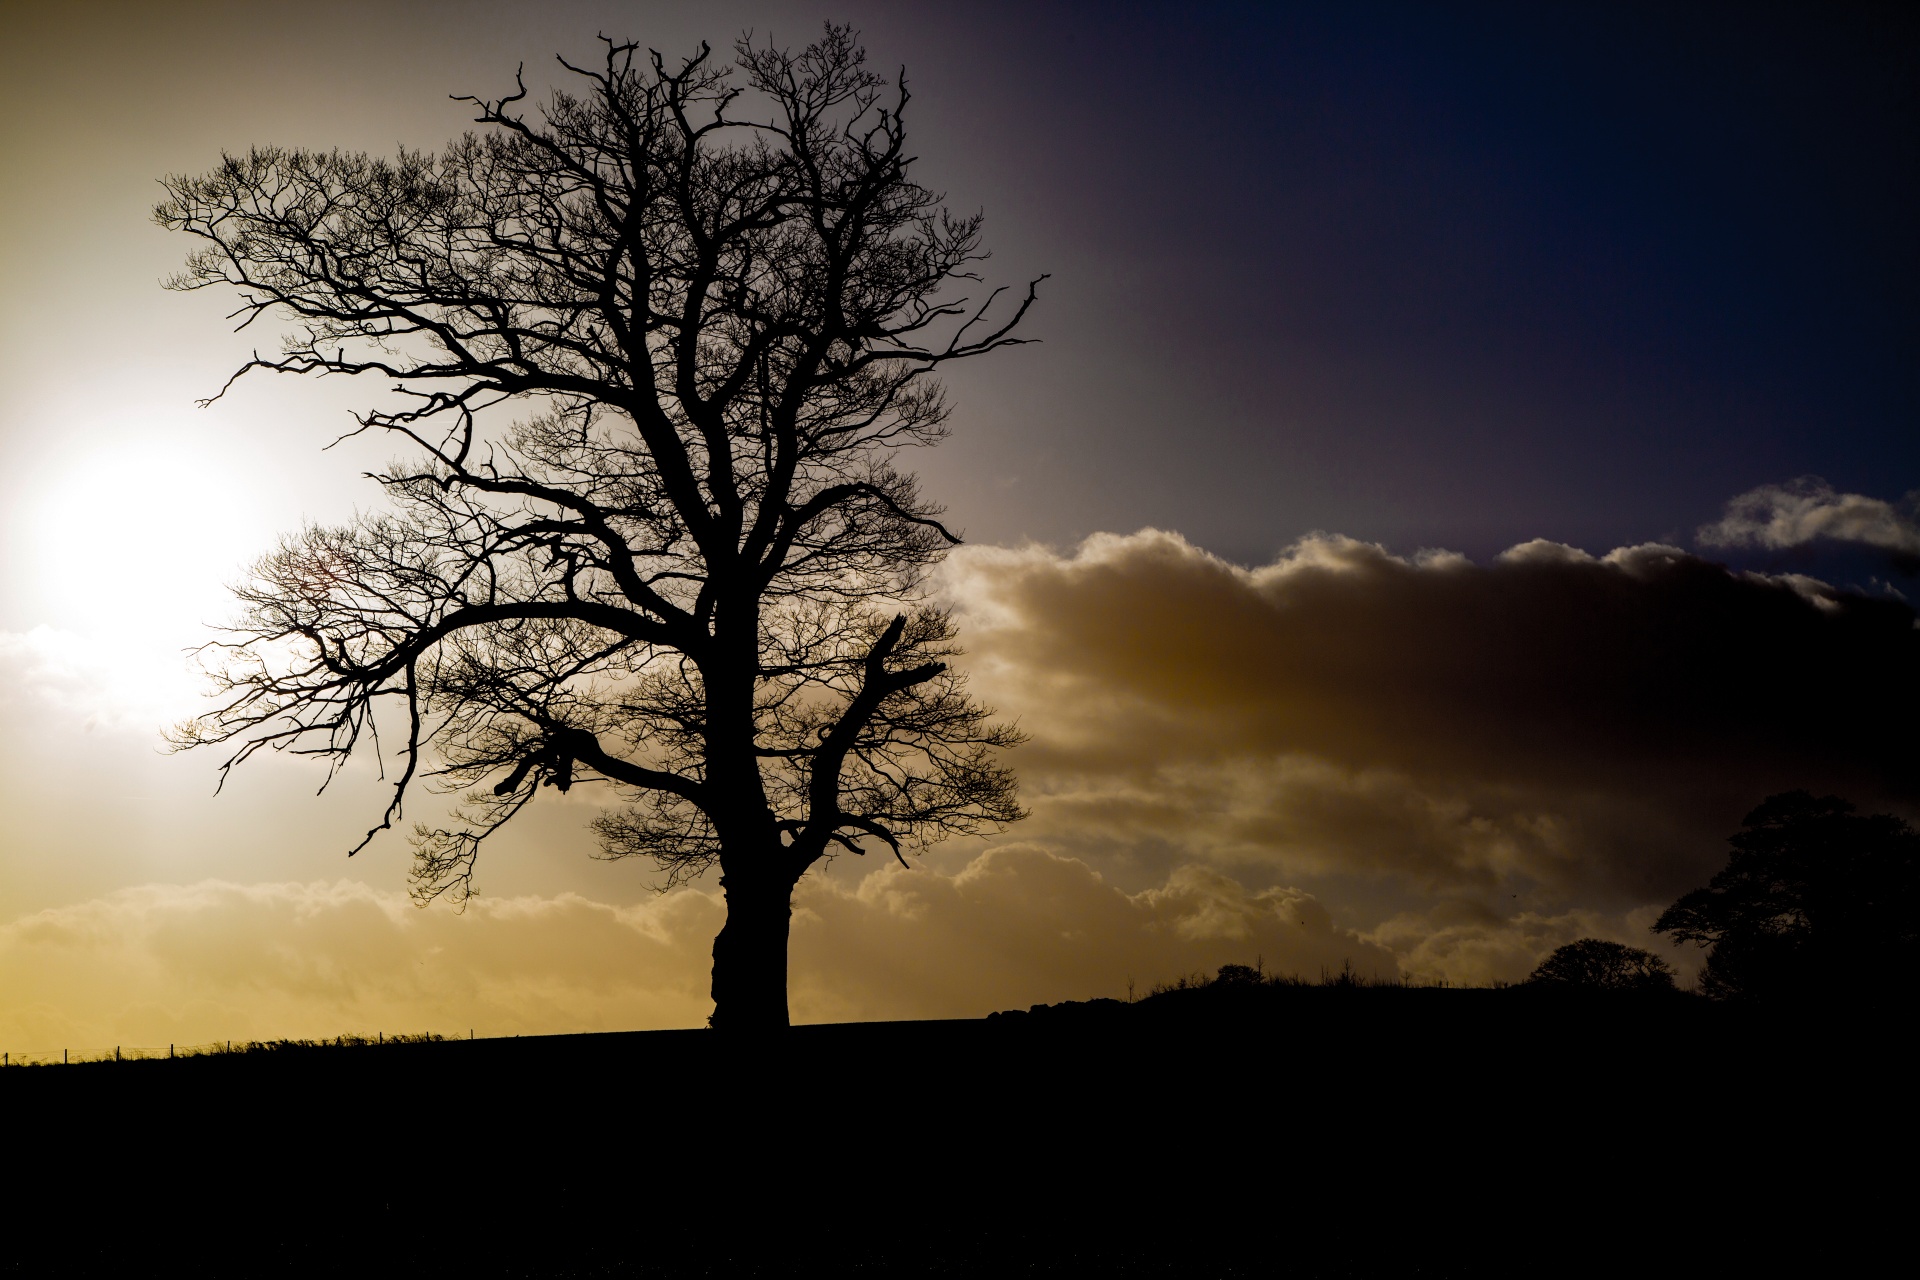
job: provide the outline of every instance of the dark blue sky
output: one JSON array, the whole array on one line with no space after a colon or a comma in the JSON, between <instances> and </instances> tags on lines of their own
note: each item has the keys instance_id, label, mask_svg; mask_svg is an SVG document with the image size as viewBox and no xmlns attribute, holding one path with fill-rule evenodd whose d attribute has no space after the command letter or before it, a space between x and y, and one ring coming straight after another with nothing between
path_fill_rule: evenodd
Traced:
<instances>
[{"instance_id":1,"label":"dark blue sky","mask_svg":"<svg viewBox=\"0 0 1920 1280\"><path fill-rule=\"evenodd\" d=\"M855 23L879 68L908 68L919 173L963 211L985 210L996 283L1052 272L1027 332L1045 341L954 371L955 438L913 462L974 541L1071 543L1087 533L1164 526L1237 561L1261 561L1311 529L1485 556L1535 536L1600 550L1649 538L1685 541L1739 492L1808 475L1883 500L1920 488L1920 270L1913 232L1920 206L1920 25L1902 8L1830 4L1130 4L563 0L337 4L321 24L304 4L199 0L166 7L104 2L35 12L0 55L11 180L0 192L0 321L18 369L0 430L0 464L25 477L50 441L44 403L90 376L62 364L96 338L104 314L152 337L121 350L153 404L181 410L220 381L241 349L154 285L181 249L146 221L158 178L262 141L355 148L436 147L471 121L447 94L504 90L522 59L536 93L553 81L555 52L591 58L596 31L630 36L672 55L742 32L803 45L827 18ZM357 400L278 385L233 417L325 405L329 425ZM259 470L288 470L262 439L238 429L208 444ZM350 497L262 489L263 504L331 519ZM331 425L274 444L305 456Z\"/></svg>"},{"instance_id":2,"label":"dark blue sky","mask_svg":"<svg viewBox=\"0 0 1920 1280\"><path fill-rule=\"evenodd\" d=\"M937 32L866 23L876 57L903 56L917 85L927 170L965 207L985 205L999 274L1053 271L1034 329L1046 344L959 375L962 435L927 467L978 537L1063 539L1093 530L1168 525L1233 558L1258 559L1309 528L1484 554L1533 535L1590 545L1687 535L1738 491L1814 472L1845 489L1892 499L1920 484L1916 383L1916 26L1886 10L1749 6L1342 6L1010 6Z\"/></svg>"}]
</instances>

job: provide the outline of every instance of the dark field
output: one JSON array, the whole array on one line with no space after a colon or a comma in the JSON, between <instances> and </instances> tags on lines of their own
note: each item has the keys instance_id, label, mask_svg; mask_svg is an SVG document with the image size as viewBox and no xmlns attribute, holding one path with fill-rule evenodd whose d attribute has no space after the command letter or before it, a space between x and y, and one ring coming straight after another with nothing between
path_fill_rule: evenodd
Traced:
<instances>
[{"instance_id":1,"label":"dark field","mask_svg":"<svg viewBox=\"0 0 1920 1280\"><path fill-rule=\"evenodd\" d=\"M16 1273L604 1275L940 1275L1497 1276L1907 1273L1913 1265L1914 1111L1906 1008L1764 1019L1690 998L1554 997L1537 991L1303 988L1173 992L1135 1006L1092 1004L970 1022L805 1026L772 1043L688 1031L255 1051L190 1059L11 1069L0 1074L6 1132L4 1265Z\"/></svg>"}]
</instances>

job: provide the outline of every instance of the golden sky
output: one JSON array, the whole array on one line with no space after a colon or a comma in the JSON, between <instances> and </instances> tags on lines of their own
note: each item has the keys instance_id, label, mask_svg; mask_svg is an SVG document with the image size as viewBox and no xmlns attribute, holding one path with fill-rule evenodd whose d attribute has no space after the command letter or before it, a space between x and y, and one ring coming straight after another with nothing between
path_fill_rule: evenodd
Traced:
<instances>
[{"instance_id":1,"label":"golden sky","mask_svg":"<svg viewBox=\"0 0 1920 1280\"><path fill-rule=\"evenodd\" d=\"M1652 915L1720 862L1720 838L1754 795L1803 784L1884 800L1878 690L1908 679L1915 638L1909 611L1838 603L1807 585L1736 576L1671 548L1647 545L1598 558L1555 544L1528 544L1483 567L1447 555L1408 560L1351 539L1310 539L1264 568L1237 568L1166 532L1094 538L1071 553L979 546L954 554L941 589L963 619L977 689L1033 735L1016 756L1033 816L1000 838L938 846L912 869L846 857L802 883L793 933L793 1013L798 1021L973 1015L1043 1001L1114 995L1234 960L1309 976L1350 963L1362 972L1469 983L1521 977L1554 945L1596 934L1646 945ZM416 1028L504 1033L697 1025L705 1015L707 952L722 912L711 884L652 895L646 868L588 859L591 790L556 799L483 855L479 900L463 915L407 902L404 844L388 840L346 864L339 849L378 795L365 768L317 800L311 770L274 758L211 799L206 760L157 756L146 725L120 714L112 680L27 635L4 654L9 716L10 922L0 926L0 1039L19 1048Z\"/></svg>"},{"instance_id":2,"label":"golden sky","mask_svg":"<svg viewBox=\"0 0 1920 1280\"><path fill-rule=\"evenodd\" d=\"M1047 340L955 383L956 438L917 463L973 542L953 556L939 582L961 623L976 689L1032 740L1014 755L1032 818L992 840L952 841L910 869L846 856L802 884L792 937L795 1020L973 1016L1043 1001L1122 995L1233 960L1306 976L1349 963L1362 972L1463 982L1521 978L1553 946L1585 935L1654 943L1652 916L1704 880L1741 815L1772 790L1835 790L1868 807L1912 808L1917 696L1913 611L1891 592L1844 597L1788 563L1725 569L1701 557L1821 541L1912 556L1914 477L1873 452L1886 424L1864 426L1848 463L1775 433L1741 451L1704 427L1670 455L1553 455L1554 404L1511 422L1485 387L1396 381L1343 352L1275 338L1222 409L1197 350L1172 351L1130 310L1168 262L1115 248L1083 224L1057 225L1077 166L1106 146L1098 117L1061 98L1056 153L1037 169L1016 116L1033 85L992 62L993 43L877 6L850 6L884 61L925 65L926 153L963 210L985 203L996 276L1055 271L1037 320ZM321 449L367 399L362 388L254 378L208 410L193 406L270 334L232 335L219 298L159 289L187 248L147 221L158 180L257 141L379 150L434 144L466 126L448 92L492 91L523 57L536 85L554 49L578 50L601 28L678 48L748 26L809 35L824 14L796 5L10 5L0 50L0 1046L17 1053L215 1039L429 1030L483 1035L699 1025L719 908L711 883L656 895L648 868L589 858L596 796L548 797L484 853L473 906L412 907L402 838L383 840L347 862L382 795L369 760L320 797L316 770L279 757L258 762L213 796L215 758L161 754L159 729L197 708L185 651L227 612L225 587L276 535L377 498L357 474L386 460L382 444ZM1622 450L1692 413L1665 382L1612 426ZM1353 423L1409 400L1453 404L1389 449ZM1634 367L1597 373L1563 392L1583 412L1632 383ZM1225 298L1235 273L1200 246L1175 266ZM1246 407L1268 382L1309 388L1267 420ZM1758 487L1819 469L1842 477L1842 489ZM1563 520L1581 477L1619 486ZM1519 397L1539 370L1479 372ZM1395 379L1444 363L1431 351L1395 366ZM1750 407L1766 388L1712 394Z\"/></svg>"}]
</instances>

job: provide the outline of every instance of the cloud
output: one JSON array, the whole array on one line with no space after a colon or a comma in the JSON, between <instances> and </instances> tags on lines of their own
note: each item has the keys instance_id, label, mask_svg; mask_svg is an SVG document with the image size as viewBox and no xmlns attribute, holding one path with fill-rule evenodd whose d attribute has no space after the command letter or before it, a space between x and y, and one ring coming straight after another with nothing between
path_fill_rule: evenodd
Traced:
<instances>
[{"instance_id":1,"label":"cloud","mask_svg":"<svg viewBox=\"0 0 1920 1280\"><path fill-rule=\"evenodd\" d=\"M1907 556L1920 556L1920 494L1910 494L1900 505L1858 494L1839 493L1821 478L1808 476L1782 485L1761 486L1730 500L1721 521L1702 527L1696 535L1702 546L1784 549L1824 540L1862 544Z\"/></svg>"},{"instance_id":2,"label":"cloud","mask_svg":"<svg viewBox=\"0 0 1920 1280\"><path fill-rule=\"evenodd\" d=\"M416 908L403 896L351 881L246 885L208 881L186 886L150 885L24 916L0 928L0 1044L16 1054L251 1038L415 1031L492 1035L702 1025L707 1014L710 948L724 913L716 893L681 889L633 906L615 906L571 894L475 900L466 913ZM1262 957L1271 969L1311 974L1349 961L1362 972L1397 973L1388 951L1335 926L1324 906L1300 891L1251 891L1208 867L1181 867L1148 891L1124 894L1083 863L1028 845L986 850L954 875L889 865L856 880L812 875L797 896L792 939L793 1012L797 1021L975 1016L1028 1003L1124 994L1131 974L1142 992L1155 980Z\"/></svg>"},{"instance_id":3,"label":"cloud","mask_svg":"<svg viewBox=\"0 0 1920 1280\"><path fill-rule=\"evenodd\" d=\"M89 732L101 730L152 736L161 725L182 719L199 705L204 679L193 670L181 649L145 643L139 638L101 638L43 625L24 631L0 631L0 706L27 705L42 713L50 713Z\"/></svg>"},{"instance_id":4,"label":"cloud","mask_svg":"<svg viewBox=\"0 0 1920 1280\"><path fill-rule=\"evenodd\" d=\"M1556 948L1582 938L1602 938L1662 954L1682 981L1690 981L1700 967L1700 954L1693 948L1679 946L1649 931L1659 912L1651 906L1614 914L1575 908L1550 916L1527 910L1506 918L1453 903L1431 912L1411 912L1385 920L1366 937L1394 953L1411 973L1442 977L1459 985L1484 985L1497 980L1514 981L1524 976Z\"/></svg>"},{"instance_id":5,"label":"cloud","mask_svg":"<svg viewBox=\"0 0 1920 1280\"><path fill-rule=\"evenodd\" d=\"M1310 894L1284 887L1252 891L1212 867L1178 865L1158 884L1128 895L1107 882L1085 863L1027 843L988 849L955 875L887 865L849 886L822 878L802 882L793 935L793 1006L817 1020L939 1016L960 1017L1034 1003L1124 995L1129 976L1142 994L1155 982L1233 962L1263 962L1270 971L1312 976L1349 962L1360 972L1396 977L1399 968L1390 952L1336 925L1327 909Z\"/></svg>"},{"instance_id":6,"label":"cloud","mask_svg":"<svg viewBox=\"0 0 1920 1280\"><path fill-rule=\"evenodd\" d=\"M1167 532L1095 537L1072 552L966 547L950 560L943 589L962 615L976 687L1034 735L1014 756L1034 816L999 841L937 849L916 869L844 862L801 883L792 933L792 1010L799 1021L980 1015L998 1008L1122 993L1233 960L1312 977L1324 968L1469 982L1521 978L1552 947L1588 935L1648 946L1652 913L1717 870L1740 816L1766 794L1798 785L1845 794L1868 807L1920 802L1920 637L1911 608L1802 581L1735 573L1668 546L1639 546L1597 556L1548 542L1527 543L1482 566L1445 553L1403 557L1346 538L1312 537L1257 569L1230 565ZM149 885L26 915L0 927L0 1044L18 1051L384 1030L503 1034L700 1025L707 1013L709 953L723 903L702 885L622 906L571 893L479 899L461 916L353 881L245 885L213 878L190 885ZM67 673L56 636L6 646L38 702L83 704L93 676Z\"/></svg>"},{"instance_id":7,"label":"cloud","mask_svg":"<svg viewBox=\"0 0 1920 1280\"><path fill-rule=\"evenodd\" d=\"M1614 919L1700 884L1724 859L1724 838L1765 794L1798 786L1842 792L1865 804L1920 801L1920 751L1909 729L1920 710L1920 633L1907 606L1793 581L1737 574L1668 546L1633 546L1598 557L1554 543L1529 542L1482 566L1449 554L1404 558L1347 538L1314 536L1259 569L1229 565L1168 532L1093 537L1070 555L1037 549L963 548L950 563L945 590L963 617L977 689L1034 736L1015 756L1034 815L1021 833L1118 875L1157 876L1186 861L1221 867L1250 884L1305 884L1347 925L1365 930L1445 902L1527 934L1521 917L1558 918L1579 909ZM1414 973L1462 977L1402 934L1383 935ZM1516 955L1499 976L1520 976L1537 957Z\"/></svg>"},{"instance_id":8,"label":"cloud","mask_svg":"<svg viewBox=\"0 0 1920 1280\"><path fill-rule=\"evenodd\" d=\"M514 1033L696 1024L704 1016L705 970L696 941L718 928L721 907L709 894L674 894L637 908L618 908L572 895L484 900L463 916L444 909L417 910L405 897L352 881L245 885L210 880L188 886L150 885L24 916L0 928L0 1034L14 1051L366 1032Z\"/></svg>"}]
</instances>

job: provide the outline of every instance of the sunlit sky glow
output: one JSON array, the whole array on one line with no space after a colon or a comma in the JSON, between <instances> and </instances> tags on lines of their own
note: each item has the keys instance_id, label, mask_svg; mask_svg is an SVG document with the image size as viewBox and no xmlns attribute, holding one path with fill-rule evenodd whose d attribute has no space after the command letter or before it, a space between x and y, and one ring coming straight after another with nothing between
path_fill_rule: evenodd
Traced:
<instances>
[{"instance_id":1,"label":"sunlit sky glow","mask_svg":"<svg viewBox=\"0 0 1920 1280\"><path fill-rule=\"evenodd\" d=\"M163 755L158 729L197 708L189 650L232 608L225 588L280 534L375 504L385 443L334 440L381 388L256 377L198 409L268 332L231 333L227 299L161 290L188 247L147 221L159 179L255 143L431 148L468 125L450 94L498 90L524 59L534 88L606 30L676 53L750 29L801 44L828 18L854 22L880 68L908 67L921 177L986 219L996 281L1051 272L1027 345L954 375L955 439L910 461L971 541L945 576L983 691L1034 736L1016 758L1035 816L998 839L937 848L912 873L843 859L805 887L794 933L797 1018L946 1016L1121 991L1234 959L1480 981L1521 976L1552 945L1589 933L1646 945L1649 915L1718 863L1722 836L1769 790L1814 785L1908 812L1920 797L1912 745L1891 732L1920 697L1900 599L1920 598L1915 202L1920 136L1915 24L1886 10L1403 4L1228 6L601 4L442 4L232 4L15 6L0 62L0 718L0 1042L20 1048L425 1027L506 1032L698 1024L715 911L711 884L657 898L647 868L589 859L593 795L546 800L486 855L480 904L464 918L407 906L404 840L343 859L380 795L372 759L320 798L313 768L271 758L213 797L216 757ZM1772 653L1789 669L1755 668L1802 721L1715 700L1728 671ZM1827 583L1880 601L1871 625L1804 630L1834 612Z\"/></svg>"}]
</instances>

